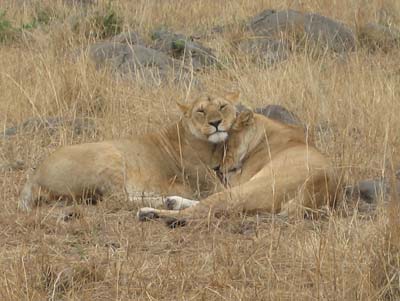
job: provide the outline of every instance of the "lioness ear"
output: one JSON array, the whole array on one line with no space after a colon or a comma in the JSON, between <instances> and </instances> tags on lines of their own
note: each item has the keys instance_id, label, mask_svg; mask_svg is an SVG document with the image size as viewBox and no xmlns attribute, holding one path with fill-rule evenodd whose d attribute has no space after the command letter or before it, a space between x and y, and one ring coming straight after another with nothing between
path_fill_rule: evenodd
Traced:
<instances>
[{"instance_id":1,"label":"lioness ear","mask_svg":"<svg viewBox=\"0 0 400 301\"><path fill-rule=\"evenodd\" d=\"M234 92L230 92L226 94L224 98L233 104L234 104L239 100L240 92L241 91L236 91Z\"/></svg>"},{"instance_id":2,"label":"lioness ear","mask_svg":"<svg viewBox=\"0 0 400 301\"><path fill-rule=\"evenodd\" d=\"M183 115L187 115L190 109L190 105L186 103L183 103L178 101L176 102Z\"/></svg>"}]
</instances>

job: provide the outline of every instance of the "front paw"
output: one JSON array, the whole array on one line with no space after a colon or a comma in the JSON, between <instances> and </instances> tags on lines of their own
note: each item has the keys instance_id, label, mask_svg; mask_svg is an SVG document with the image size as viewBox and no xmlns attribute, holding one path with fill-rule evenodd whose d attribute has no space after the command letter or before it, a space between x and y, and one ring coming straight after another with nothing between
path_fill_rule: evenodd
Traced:
<instances>
[{"instance_id":1,"label":"front paw","mask_svg":"<svg viewBox=\"0 0 400 301\"><path fill-rule=\"evenodd\" d=\"M167 197L163 200L164 204L165 207L169 210L181 210L195 205L198 204L198 201L188 199L178 196L171 196Z\"/></svg>"},{"instance_id":2,"label":"front paw","mask_svg":"<svg viewBox=\"0 0 400 301\"><path fill-rule=\"evenodd\" d=\"M170 197L166 197L163 201L165 208L169 210L179 210L179 201L176 199L179 197L171 196Z\"/></svg>"},{"instance_id":3,"label":"front paw","mask_svg":"<svg viewBox=\"0 0 400 301\"><path fill-rule=\"evenodd\" d=\"M139 209L137 213L137 216L138 220L143 222L144 221L152 220L158 218L159 218L159 216L156 211L156 209L148 207L144 207L140 209Z\"/></svg>"}]
</instances>

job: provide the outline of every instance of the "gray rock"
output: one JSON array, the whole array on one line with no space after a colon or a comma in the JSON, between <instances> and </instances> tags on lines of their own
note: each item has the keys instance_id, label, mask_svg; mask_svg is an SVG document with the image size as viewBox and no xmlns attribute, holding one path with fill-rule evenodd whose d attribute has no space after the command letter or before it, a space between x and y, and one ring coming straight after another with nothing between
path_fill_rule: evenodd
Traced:
<instances>
[{"instance_id":1,"label":"gray rock","mask_svg":"<svg viewBox=\"0 0 400 301\"><path fill-rule=\"evenodd\" d=\"M356 45L356 39L351 29L343 24L327 17L312 13L304 13L293 10L284 10L280 11L272 10L265 10L251 19L248 23L247 28L251 30L256 36L264 36L273 39L283 38L297 42L306 40L323 47L339 53L354 50Z\"/></svg>"},{"instance_id":2,"label":"gray rock","mask_svg":"<svg viewBox=\"0 0 400 301\"><path fill-rule=\"evenodd\" d=\"M293 10L285 10L279 11L271 9L268 9L263 11L249 20L247 27L253 31L256 35L260 36L264 36L274 38L285 32L294 32L299 29L304 31L305 18L303 13Z\"/></svg>"},{"instance_id":3,"label":"gray rock","mask_svg":"<svg viewBox=\"0 0 400 301\"><path fill-rule=\"evenodd\" d=\"M154 48L155 48L160 51L173 55L176 50L173 44L174 44L175 41L179 41L181 40L185 42L188 41L193 42L193 38L192 37L188 37L182 34L179 34L168 31L164 29L159 29L157 30L156 30L152 33L151 38L154 42Z\"/></svg>"},{"instance_id":4,"label":"gray rock","mask_svg":"<svg viewBox=\"0 0 400 301\"><path fill-rule=\"evenodd\" d=\"M235 31L246 29L247 25L247 20L235 20L235 22L222 25L217 25L212 28L207 32L202 35L202 37L206 37L218 35L230 32Z\"/></svg>"},{"instance_id":5,"label":"gray rock","mask_svg":"<svg viewBox=\"0 0 400 301\"><path fill-rule=\"evenodd\" d=\"M385 51L389 51L391 49L400 46L400 30L393 28L386 27L388 26L372 23L368 23L360 28L358 32L358 39L361 45L370 49L371 50L381 49Z\"/></svg>"},{"instance_id":6,"label":"gray rock","mask_svg":"<svg viewBox=\"0 0 400 301\"><path fill-rule=\"evenodd\" d=\"M40 131L46 130L49 134L53 134L58 128L63 127L71 127L75 134L79 135L87 131L95 131L95 125L92 119L84 118L78 118L69 120L57 117L53 117L41 118L33 117L35 118L30 118L18 126L12 127L5 129L3 133L3 137L10 137L19 134L28 134Z\"/></svg>"},{"instance_id":7,"label":"gray rock","mask_svg":"<svg viewBox=\"0 0 400 301\"><path fill-rule=\"evenodd\" d=\"M277 63L287 59L290 53L289 50L289 46L287 42L280 40L272 40L268 38L260 37L255 37L250 39L244 40L239 43L238 48L241 51L251 56L253 60L259 63L264 63L268 66L273 65Z\"/></svg>"},{"instance_id":8,"label":"gray rock","mask_svg":"<svg viewBox=\"0 0 400 301\"><path fill-rule=\"evenodd\" d=\"M199 43L194 41L193 37L188 37L184 35L171 32L162 29L156 31L152 33L152 38L154 42L154 47L158 50L166 53L170 55L179 60L186 59L188 63L191 63L194 69L198 70L204 67L215 65L218 63L217 59L213 52L210 48L205 47Z\"/></svg>"},{"instance_id":9,"label":"gray rock","mask_svg":"<svg viewBox=\"0 0 400 301\"><path fill-rule=\"evenodd\" d=\"M127 42L121 43L110 41L104 41L90 45L86 51L83 49L77 49L68 54L69 59L76 62L83 53L87 53L88 58L94 63L97 69L108 67L113 76L120 77L124 79L144 79L146 83L155 84L159 85L166 81L178 83L186 83L190 81L193 84L199 81L191 75L190 70L179 61L171 57L160 51L140 45L132 45Z\"/></svg>"},{"instance_id":10,"label":"gray rock","mask_svg":"<svg viewBox=\"0 0 400 301\"><path fill-rule=\"evenodd\" d=\"M191 74L186 66L182 66L182 63L171 57L157 50L140 45L132 45L125 43L121 43L105 41L92 44L88 49L88 58L95 64L97 69L108 67L113 74L117 76L121 76L125 79L144 79L146 83L155 84L159 85L166 81L178 83L186 83L189 81L196 84L198 79L192 78ZM70 59L75 60L84 52L81 48L70 54Z\"/></svg>"},{"instance_id":11,"label":"gray rock","mask_svg":"<svg viewBox=\"0 0 400 301\"><path fill-rule=\"evenodd\" d=\"M268 105L264 107L255 109L255 112L266 116L272 119L277 120L283 123L295 125L299 125L303 126L303 124L299 118L293 113L284 107L280 105L276 105L274 104L272 105Z\"/></svg>"},{"instance_id":12,"label":"gray rock","mask_svg":"<svg viewBox=\"0 0 400 301\"><path fill-rule=\"evenodd\" d=\"M255 114L256 113L261 114L267 117L281 122L287 124L295 125L304 126L304 125L298 117L293 113L284 107L280 105L272 104L273 105L268 105L264 107L261 107L254 109ZM236 106L238 112L245 111L243 110L249 109L248 108L240 104Z\"/></svg>"},{"instance_id":13,"label":"gray rock","mask_svg":"<svg viewBox=\"0 0 400 301\"><path fill-rule=\"evenodd\" d=\"M176 74L184 73L187 71L179 62L159 51L139 45L130 45L123 43L101 42L92 45L89 49L89 58L95 63L97 68L108 66L115 72L121 75L128 75L134 78L140 77L152 83L167 79L168 75L175 69L180 68Z\"/></svg>"},{"instance_id":14,"label":"gray rock","mask_svg":"<svg viewBox=\"0 0 400 301\"><path fill-rule=\"evenodd\" d=\"M122 65L127 62L136 67L140 67L155 66L161 69L165 69L174 65L174 61L166 55L156 50L137 45L129 45L124 43L104 42L100 42L90 46L89 51L89 58L93 60L98 67L103 66L108 63L117 69Z\"/></svg>"},{"instance_id":15,"label":"gray rock","mask_svg":"<svg viewBox=\"0 0 400 301\"><path fill-rule=\"evenodd\" d=\"M381 196L385 198L389 189L383 179L366 179L368 180L363 180L359 182L355 185L346 187L346 196L353 198L360 198L364 201L368 203L373 203L377 201Z\"/></svg>"},{"instance_id":16,"label":"gray rock","mask_svg":"<svg viewBox=\"0 0 400 301\"><path fill-rule=\"evenodd\" d=\"M307 37L309 37L313 40L320 45L325 46L329 49L339 53L355 50L356 46L356 39L354 34L350 28L342 23L324 16L312 13L309 13L305 15L306 17L305 30Z\"/></svg>"},{"instance_id":17,"label":"gray rock","mask_svg":"<svg viewBox=\"0 0 400 301\"><path fill-rule=\"evenodd\" d=\"M392 192L400 196L400 182L397 178L394 184L387 179L383 178L379 178L377 179L370 179L362 180L353 186L346 187L345 191L347 197L354 198L359 198L364 201L370 204L377 203L378 200L382 199L386 201Z\"/></svg>"},{"instance_id":18,"label":"gray rock","mask_svg":"<svg viewBox=\"0 0 400 301\"><path fill-rule=\"evenodd\" d=\"M144 45L144 43L142 39L138 33L131 31L127 31L129 32L124 32L117 35L113 37L110 41L116 43L125 43L131 45Z\"/></svg>"}]
</instances>

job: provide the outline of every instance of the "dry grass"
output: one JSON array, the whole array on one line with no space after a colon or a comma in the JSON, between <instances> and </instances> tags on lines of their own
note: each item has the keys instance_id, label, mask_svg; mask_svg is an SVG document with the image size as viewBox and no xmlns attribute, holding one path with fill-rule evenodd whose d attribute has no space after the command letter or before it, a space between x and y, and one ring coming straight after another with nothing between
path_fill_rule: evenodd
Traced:
<instances>
[{"instance_id":1,"label":"dry grass","mask_svg":"<svg viewBox=\"0 0 400 301\"><path fill-rule=\"evenodd\" d=\"M179 84L152 85L140 80L135 82L116 78L103 71L98 71L84 59L73 64L66 56L79 45L88 45L94 38L87 16L77 30L67 25L86 8L89 13L107 11L109 0L84 8L67 4L75 1L19 1L1 0L1 5L15 28L30 22L43 10L50 16L49 24L43 24L9 42L0 44L0 125L5 128L18 124L30 117L58 116L68 118L89 117L96 123L97 131L76 135L67 126L52 133L22 134L0 141L0 161L24 161L26 169L22 171L0 171L0 190L0 300L11 300L337 300L398 300L400 293L400 245L399 210L394 198L391 206L379 209L373 217L363 218L351 209L317 221L284 221L272 218L259 220L253 217L232 218L209 223L200 222L185 228L171 230L156 222L138 223L135 218L136 207L117 198L109 199L95 206L78 205L68 209L75 214L69 221L60 220L60 214L65 208L43 206L28 214L17 211L17 197L29 168L35 166L42 157L61 145L122 137L154 130L177 119L174 102L195 94L203 87L210 91L238 88L242 91L242 102L253 107L274 103L282 104L295 112L309 125L328 124L331 129L317 136L319 147L334 159L349 184L363 178L390 173L400 160L398 130L400 126L400 88L400 51L370 54L361 49L344 59L329 55L313 58L304 53L295 54L289 60L269 69L261 69L242 58L231 58L225 69L206 72L198 76L202 86ZM125 28L132 28L145 36L161 24L187 34L209 31L215 25L235 23L266 8L290 8L317 12L341 20L354 28L362 23L384 19L391 24L399 24L400 8L398 1L324 0L297 1L251 0L218 1L206 0L183 1L122 0L110 2ZM206 42L218 51L221 56L229 57L228 37L210 37Z\"/></svg>"}]
</instances>

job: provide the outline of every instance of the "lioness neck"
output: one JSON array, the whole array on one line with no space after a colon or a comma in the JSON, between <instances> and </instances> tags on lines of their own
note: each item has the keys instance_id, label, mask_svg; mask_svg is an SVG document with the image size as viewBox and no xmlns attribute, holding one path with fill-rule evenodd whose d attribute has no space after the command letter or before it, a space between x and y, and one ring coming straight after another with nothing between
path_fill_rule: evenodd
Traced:
<instances>
[{"instance_id":1,"label":"lioness neck","mask_svg":"<svg viewBox=\"0 0 400 301\"><path fill-rule=\"evenodd\" d=\"M217 166L220 158L217 156L222 155L223 144L213 144L205 140L201 140L191 134L190 130L185 125L181 119L180 121L168 127L159 133L157 133L157 138L164 147L166 152L173 156L175 161L191 164L197 164L201 162L205 164L209 167L214 167L213 162ZM219 158L214 158L215 155Z\"/></svg>"},{"instance_id":2,"label":"lioness neck","mask_svg":"<svg viewBox=\"0 0 400 301\"><path fill-rule=\"evenodd\" d=\"M258 114L255 114L254 119L254 127L262 130L255 130L255 137L252 139L248 148L249 150L247 154L247 164L265 165L274 155L287 148L293 146L306 143L305 134L303 128L297 126L287 125Z\"/></svg>"},{"instance_id":3,"label":"lioness neck","mask_svg":"<svg viewBox=\"0 0 400 301\"><path fill-rule=\"evenodd\" d=\"M202 191L206 191L214 188L215 179L212 179L212 174L211 169L219 165L223 152L223 144L213 144L207 141L199 139L193 136L182 120L153 135L153 138L160 147L160 152L162 152L164 157L170 159L171 163L172 172L176 174L178 179L183 178L191 184L189 185L196 187Z\"/></svg>"}]
</instances>

